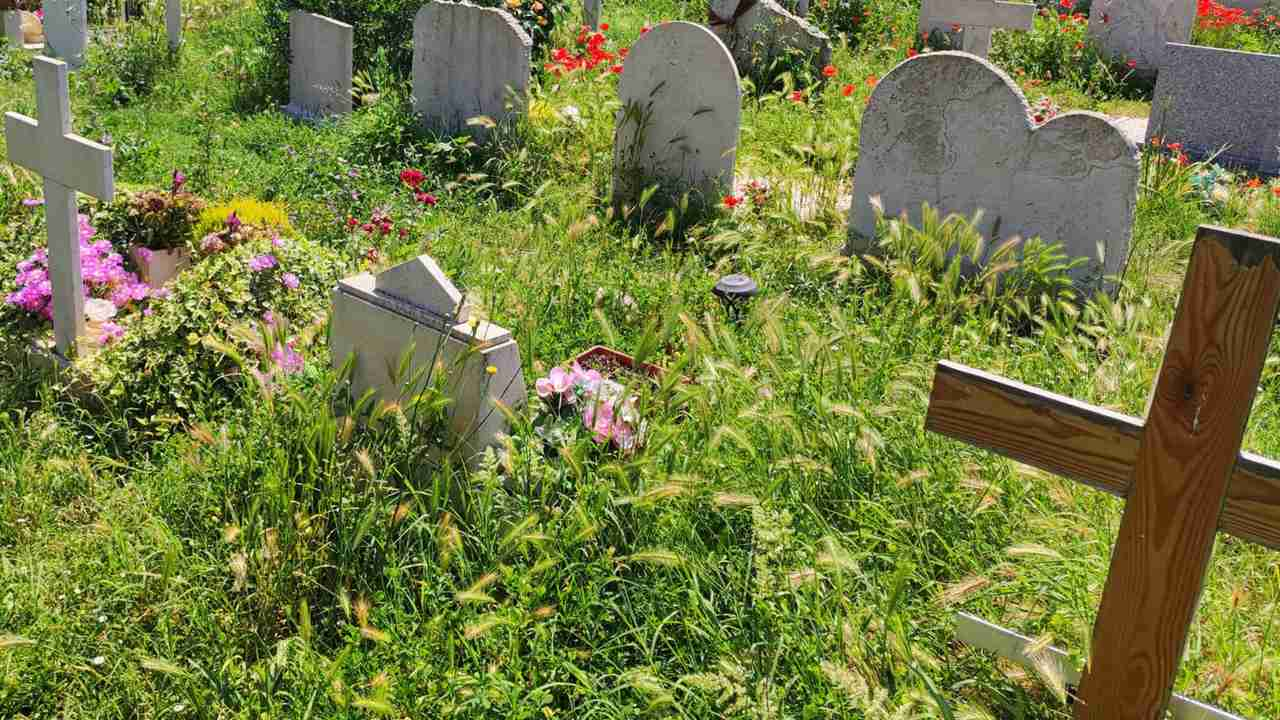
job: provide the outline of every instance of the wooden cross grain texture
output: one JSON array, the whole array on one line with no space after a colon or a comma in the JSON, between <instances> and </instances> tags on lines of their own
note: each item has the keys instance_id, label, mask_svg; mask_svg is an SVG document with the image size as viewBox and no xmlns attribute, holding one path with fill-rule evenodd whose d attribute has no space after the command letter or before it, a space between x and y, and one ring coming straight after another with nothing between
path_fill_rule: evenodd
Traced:
<instances>
[{"instance_id":1,"label":"wooden cross grain texture","mask_svg":"<svg viewBox=\"0 0 1280 720\"><path fill-rule=\"evenodd\" d=\"M77 190L109 202L114 193L111 149L73 133L68 88L68 66L64 62L38 55L32 64L36 83L38 120L13 112L5 113L5 132L9 161L42 174L47 224L49 271L53 300L53 321L57 350L65 359L73 356L75 343L85 325L83 288L76 195Z\"/></svg>"},{"instance_id":2,"label":"wooden cross grain texture","mask_svg":"<svg viewBox=\"0 0 1280 720\"><path fill-rule=\"evenodd\" d=\"M1033 26L1037 8L1034 4L1023 2L1007 2L1003 0L923 0L920 13L919 26L921 32L928 33L934 31L948 32L957 26L964 28L962 50L985 58L989 54L992 31L997 28L1030 30Z\"/></svg>"},{"instance_id":3,"label":"wooden cross grain texture","mask_svg":"<svg viewBox=\"0 0 1280 720\"><path fill-rule=\"evenodd\" d=\"M1072 710L1077 720L1158 720L1167 706L1218 530L1280 550L1280 464L1239 451L1280 306L1280 241L1222 228L1200 228L1145 422L949 363L938 366L925 428L1121 496L1127 501L1093 633L1092 654Z\"/></svg>"}]
</instances>

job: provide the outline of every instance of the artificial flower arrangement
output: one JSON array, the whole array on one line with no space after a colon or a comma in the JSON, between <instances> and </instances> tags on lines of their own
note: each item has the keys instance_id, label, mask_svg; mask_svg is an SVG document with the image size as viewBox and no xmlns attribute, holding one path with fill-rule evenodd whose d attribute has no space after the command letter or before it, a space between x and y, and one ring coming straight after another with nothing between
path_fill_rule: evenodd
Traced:
<instances>
[{"instance_id":1,"label":"artificial flower arrangement","mask_svg":"<svg viewBox=\"0 0 1280 720\"><path fill-rule=\"evenodd\" d=\"M535 382L535 389L542 403L535 425L536 433L550 446L564 446L573 440L581 429L589 433L595 444L610 446L627 455L634 452L642 445L644 426L637 408L638 398L630 393L626 386L592 368L585 368L575 360L569 367L558 366Z\"/></svg>"}]
</instances>

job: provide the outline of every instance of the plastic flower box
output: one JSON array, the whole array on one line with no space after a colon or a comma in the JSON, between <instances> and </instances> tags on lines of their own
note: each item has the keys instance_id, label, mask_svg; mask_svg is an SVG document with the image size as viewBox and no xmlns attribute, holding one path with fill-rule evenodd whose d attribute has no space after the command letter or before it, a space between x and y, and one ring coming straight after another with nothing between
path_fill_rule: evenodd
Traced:
<instances>
[{"instance_id":1,"label":"plastic flower box","mask_svg":"<svg viewBox=\"0 0 1280 720\"><path fill-rule=\"evenodd\" d=\"M130 249L130 256L138 269L141 279L154 289L161 288L192 263L190 250L184 247L167 250L150 250L140 246L136 246Z\"/></svg>"},{"instance_id":2,"label":"plastic flower box","mask_svg":"<svg viewBox=\"0 0 1280 720\"><path fill-rule=\"evenodd\" d=\"M656 382L660 382L666 372L666 368L650 363L638 363L631 355L603 346L594 346L576 356L573 361L587 369L594 369L599 371L607 377L613 374L620 369L638 375L644 375Z\"/></svg>"}]
</instances>

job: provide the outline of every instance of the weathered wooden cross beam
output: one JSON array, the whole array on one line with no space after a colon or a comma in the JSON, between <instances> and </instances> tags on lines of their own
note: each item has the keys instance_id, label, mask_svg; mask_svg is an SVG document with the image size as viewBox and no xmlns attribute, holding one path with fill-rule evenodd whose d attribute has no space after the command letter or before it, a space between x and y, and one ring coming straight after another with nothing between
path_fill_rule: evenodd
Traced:
<instances>
[{"instance_id":1,"label":"weathered wooden cross beam","mask_svg":"<svg viewBox=\"0 0 1280 720\"><path fill-rule=\"evenodd\" d=\"M1093 654L1073 706L1076 720L1157 719L1167 706L1218 530L1280 550L1280 464L1239 452L1280 306L1280 241L1207 225L1199 231L1145 425L1141 421L953 364L940 363L931 396L926 428L1128 499L1093 634Z\"/></svg>"}]
</instances>

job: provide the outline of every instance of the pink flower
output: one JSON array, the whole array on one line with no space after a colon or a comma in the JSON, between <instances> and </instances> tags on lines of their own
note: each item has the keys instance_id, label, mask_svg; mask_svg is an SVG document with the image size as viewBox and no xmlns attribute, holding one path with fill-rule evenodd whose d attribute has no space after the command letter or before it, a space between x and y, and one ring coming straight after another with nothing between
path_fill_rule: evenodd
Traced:
<instances>
[{"instance_id":1,"label":"pink flower","mask_svg":"<svg viewBox=\"0 0 1280 720\"><path fill-rule=\"evenodd\" d=\"M268 310L263 313L261 320L267 325L270 326L274 326L276 322L276 319L273 312L270 310Z\"/></svg>"},{"instance_id":2,"label":"pink flower","mask_svg":"<svg viewBox=\"0 0 1280 720\"><path fill-rule=\"evenodd\" d=\"M576 404L577 397L573 390L574 384L572 375L560 367L555 367L549 373L547 377L538 379L535 383L535 388L540 399L555 406Z\"/></svg>"},{"instance_id":3,"label":"pink flower","mask_svg":"<svg viewBox=\"0 0 1280 720\"><path fill-rule=\"evenodd\" d=\"M269 254L262 254L250 259L247 265L251 271L257 273L276 267L277 261L273 255Z\"/></svg>"},{"instance_id":4,"label":"pink flower","mask_svg":"<svg viewBox=\"0 0 1280 720\"><path fill-rule=\"evenodd\" d=\"M284 273L281 277L281 284L289 290L296 290L300 284L299 278L294 273Z\"/></svg>"},{"instance_id":5,"label":"pink flower","mask_svg":"<svg viewBox=\"0 0 1280 720\"><path fill-rule=\"evenodd\" d=\"M301 371L304 365L304 361L302 357L290 343L278 346L271 354L271 360L285 375L294 374Z\"/></svg>"},{"instance_id":6,"label":"pink flower","mask_svg":"<svg viewBox=\"0 0 1280 720\"><path fill-rule=\"evenodd\" d=\"M136 253L143 263L149 263L152 261L154 254L152 250L144 247L137 248Z\"/></svg>"},{"instance_id":7,"label":"pink flower","mask_svg":"<svg viewBox=\"0 0 1280 720\"><path fill-rule=\"evenodd\" d=\"M172 176L172 188L171 192L176 193L181 189L187 180L187 177L178 169L174 169Z\"/></svg>"},{"instance_id":8,"label":"pink flower","mask_svg":"<svg viewBox=\"0 0 1280 720\"><path fill-rule=\"evenodd\" d=\"M112 321L105 321L102 326L102 333L98 339L99 345L106 346L124 337L124 328Z\"/></svg>"},{"instance_id":9,"label":"pink flower","mask_svg":"<svg viewBox=\"0 0 1280 720\"><path fill-rule=\"evenodd\" d=\"M286 242L277 234L273 236L271 241L273 247L277 249L282 249L286 247Z\"/></svg>"}]
</instances>

